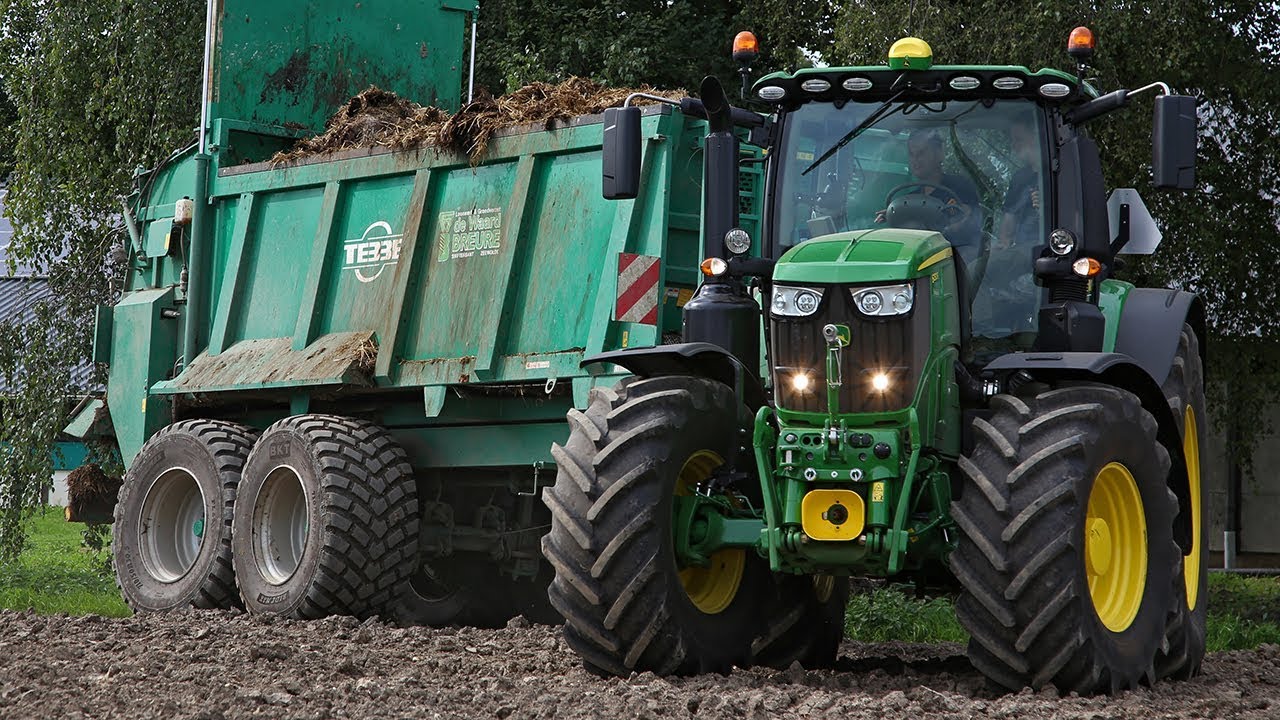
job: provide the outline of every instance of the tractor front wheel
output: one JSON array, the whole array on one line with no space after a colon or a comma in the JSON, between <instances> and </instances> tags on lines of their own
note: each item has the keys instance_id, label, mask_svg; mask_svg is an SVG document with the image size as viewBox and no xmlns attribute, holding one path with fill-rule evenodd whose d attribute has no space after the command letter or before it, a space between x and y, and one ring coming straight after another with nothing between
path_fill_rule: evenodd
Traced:
<instances>
[{"instance_id":1,"label":"tractor front wheel","mask_svg":"<svg viewBox=\"0 0 1280 720\"><path fill-rule=\"evenodd\" d=\"M544 499L552 514L551 532L543 539L543 553L556 571L548 592L552 606L565 618L565 638L592 672L625 676L632 672L652 671L660 675L726 671L749 662L753 627L760 622L756 612L772 590L767 567L752 553L736 548L718 550L702 565L679 562L674 535L676 510L696 493L705 491L714 470L738 454L743 437L738 404L732 391L721 383L696 377L668 376L648 379L626 379L613 389L593 389L587 411L570 411L571 437L564 446L552 446L558 470L555 486L544 491Z\"/></svg>"},{"instance_id":2,"label":"tractor front wheel","mask_svg":"<svg viewBox=\"0 0 1280 720\"><path fill-rule=\"evenodd\" d=\"M1165 617L1171 602L1177 547L1171 535L1176 502L1166 483L1170 465L1168 453L1156 440L1157 423L1133 394L1115 387L1081 383L1053 389L1028 399L1004 394L993 399L994 415L974 423L975 448L959 462L967 480L951 511L963 535L950 563L964 590L956 605L957 617L970 635L969 654L974 665L994 682L1009 689L1054 685L1062 692L1114 692L1156 679L1155 664L1165 631Z\"/></svg>"}]
</instances>

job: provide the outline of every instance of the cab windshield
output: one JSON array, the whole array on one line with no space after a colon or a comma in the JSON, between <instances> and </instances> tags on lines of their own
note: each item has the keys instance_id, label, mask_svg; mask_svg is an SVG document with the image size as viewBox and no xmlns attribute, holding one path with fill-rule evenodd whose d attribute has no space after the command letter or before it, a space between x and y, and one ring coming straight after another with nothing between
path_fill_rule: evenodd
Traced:
<instances>
[{"instance_id":1,"label":"cab windshield","mask_svg":"<svg viewBox=\"0 0 1280 720\"><path fill-rule=\"evenodd\" d=\"M1046 243L1048 216L1043 113L1032 100L986 100L974 101L898 102L883 108L879 102L809 103L789 114L776 163L776 206L772 221L777 255L799 242L838 232L891 227L936 230L949 239L959 258L957 268L969 308L971 351L978 355L1030 348L1043 291L1036 283L1032 264ZM879 117L849 140L849 133L879 110Z\"/></svg>"}]
</instances>

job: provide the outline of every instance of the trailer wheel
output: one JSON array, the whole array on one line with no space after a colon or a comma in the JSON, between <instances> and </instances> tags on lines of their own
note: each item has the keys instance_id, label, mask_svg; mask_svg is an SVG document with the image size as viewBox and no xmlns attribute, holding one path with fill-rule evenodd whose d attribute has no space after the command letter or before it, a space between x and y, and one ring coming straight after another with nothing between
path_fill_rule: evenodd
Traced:
<instances>
[{"instance_id":1,"label":"trailer wheel","mask_svg":"<svg viewBox=\"0 0 1280 720\"><path fill-rule=\"evenodd\" d=\"M1202 363L1197 336L1189 325L1184 325L1173 365L1162 389L1178 424L1187 463L1192 534L1191 545L1175 559L1174 596L1167 618L1166 637L1168 648L1157 659L1157 674L1161 677L1190 678L1199 672L1205 650L1208 595L1208 565L1205 548L1207 533L1207 515L1203 511L1203 492L1200 473L1200 429L1206 421Z\"/></svg>"},{"instance_id":2,"label":"trailer wheel","mask_svg":"<svg viewBox=\"0 0 1280 720\"><path fill-rule=\"evenodd\" d=\"M136 612L159 611L188 607L207 609L228 608L239 604L232 560L231 535L232 510L244 463L254 442L255 431L235 423L212 420L186 420L164 427L146 442L126 473L115 509L112 553L119 586L126 603Z\"/></svg>"},{"instance_id":3,"label":"trailer wheel","mask_svg":"<svg viewBox=\"0 0 1280 720\"><path fill-rule=\"evenodd\" d=\"M752 664L785 669L798 662L807 669L820 669L834 666L844 634L844 616L850 593L849 578L826 575L787 577L779 579L778 597L781 601L776 609L764 612L761 620L765 629L752 641Z\"/></svg>"},{"instance_id":4,"label":"trailer wheel","mask_svg":"<svg viewBox=\"0 0 1280 720\"><path fill-rule=\"evenodd\" d=\"M951 557L952 570L964 589L956 605L957 618L970 634L969 655L974 665L995 683L1009 689L1054 685L1062 692L1114 692L1156 680L1154 665L1162 640L1178 550L1171 536L1176 500L1166 485L1170 464L1168 453L1156 440L1156 422L1132 393L1105 385L1077 384L1046 391L1027 401L1005 394L992 399L993 417L975 421L975 450L959 462L967 480L951 511L963 537Z\"/></svg>"},{"instance_id":5,"label":"trailer wheel","mask_svg":"<svg viewBox=\"0 0 1280 720\"><path fill-rule=\"evenodd\" d=\"M543 538L543 553L556 572L547 594L553 607L565 618L565 641L581 656L588 671L624 676L650 670L660 675L726 671L749 662L751 630L759 621L760 593L770 591L767 567L744 550L726 549L715 553L707 566L679 567L674 549L673 530L677 496L687 495L738 450L741 439L737 404L732 391L721 383L695 377L669 376L646 379L626 379L614 389L593 389L586 412L570 411L571 433L567 444L551 448L559 469L554 487L543 492L552 514L551 532Z\"/></svg>"},{"instance_id":6,"label":"trailer wheel","mask_svg":"<svg viewBox=\"0 0 1280 720\"><path fill-rule=\"evenodd\" d=\"M299 618L317 618L332 614L365 617L387 612L417 565L418 512L415 481L405 454L385 429L361 420L325 415L301 415L280 420L267 429L247 460L235 510L232 539L235 566L246 608L255 613L270 613Z\"/></svg>"}]
</instances>

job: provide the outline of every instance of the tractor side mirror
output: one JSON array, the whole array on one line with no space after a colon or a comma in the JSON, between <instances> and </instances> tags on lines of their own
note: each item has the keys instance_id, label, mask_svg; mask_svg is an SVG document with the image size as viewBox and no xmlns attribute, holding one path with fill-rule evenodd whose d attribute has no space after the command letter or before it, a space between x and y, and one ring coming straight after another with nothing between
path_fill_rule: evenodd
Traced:
<instances>
[{"instance_id":1,"label":"tractor side mirror","mask_svg":"<svg viewBox=\"0 0 1280 720\"><path fill-rule=\"evenodd\" d=\"M1153 129L1153 180L1155 186L1188 190L1194 189L1197 134L1196 100L1191 96L1163 95L1155 99Z\"/></svg>"},{"instance_id":2,"label":"tractor side mirror","mask_svg":"<svg viewBox=\"0 0 1280 720\"><path fill-rule=\"evenodd\" d=\"M641 111L639 107L606 108L604 115L602 166L602 187L603 197L610 200L631 199L637 197L639 191L641 152Z\"/></svg>"}]
</instances>

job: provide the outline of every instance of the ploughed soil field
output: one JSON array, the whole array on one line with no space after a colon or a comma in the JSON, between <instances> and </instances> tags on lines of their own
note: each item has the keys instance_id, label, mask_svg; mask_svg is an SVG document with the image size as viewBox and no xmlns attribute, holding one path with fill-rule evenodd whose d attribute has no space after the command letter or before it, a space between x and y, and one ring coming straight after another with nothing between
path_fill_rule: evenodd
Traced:
<instances>
[{"instance_id":1,"label":"ploughed soil field","mask_svg":"<svg viewBox=\"0 0 1280 720\"><path fill-rule=\"evenodd\" d=\"M0 718L490 718L912 718L1081 718L1280 718L1280 646L1209 655L1202 675L1191 682L1165 683L1112 698L1058 697L1050 692L1003 695L991 692L957 645L845 644L838 670L739 670L726 677L659 678L649 674L603 680L584 671L555 628L528 624L519 617L502 630L402 628L344 618L302 622L225 612L154 615L123 619L51 617L0 611Z\"/></svg>"}]
</instances>

